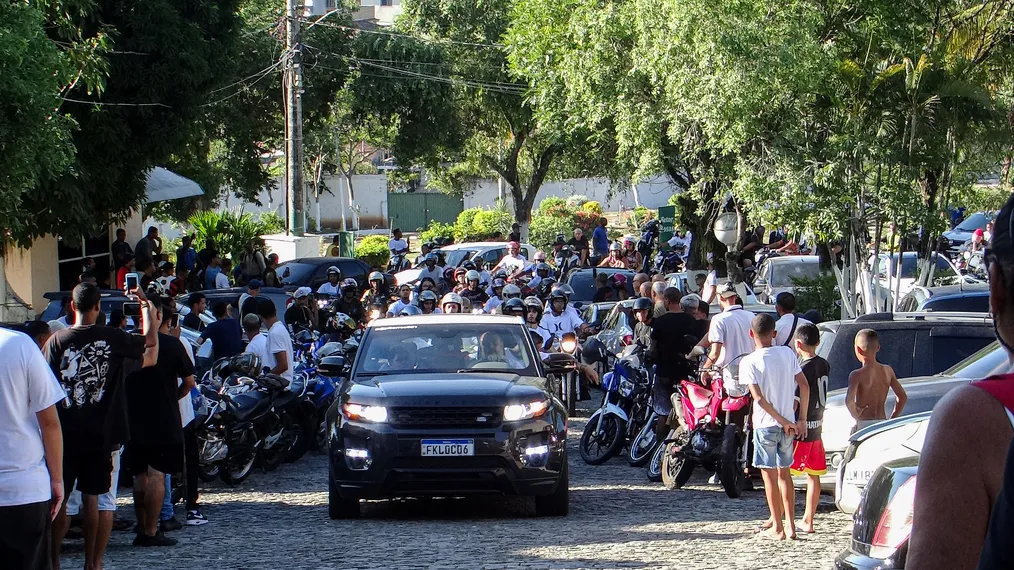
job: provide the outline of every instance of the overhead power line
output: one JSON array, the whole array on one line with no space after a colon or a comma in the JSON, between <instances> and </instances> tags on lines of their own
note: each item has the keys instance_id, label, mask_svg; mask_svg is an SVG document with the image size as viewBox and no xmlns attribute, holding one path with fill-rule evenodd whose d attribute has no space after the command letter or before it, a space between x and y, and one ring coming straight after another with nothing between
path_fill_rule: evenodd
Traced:
<instances>
[{"instance_id":1,"label":"overhead power line","mask_svg":"<svg viewBox=\"0 0 1014 570\"><path fill-rule=\"evenodd\" d=\"M475 42L460 41L441 38L433 38L393 32L376 30L368 30L350 26L346 26L330 22L318 22L318 25L360 33L409 38L419 41L437 44L462 45L462 46L481 47L497 49L505 49L506 45Z\"/></svg>"}]
</instances>

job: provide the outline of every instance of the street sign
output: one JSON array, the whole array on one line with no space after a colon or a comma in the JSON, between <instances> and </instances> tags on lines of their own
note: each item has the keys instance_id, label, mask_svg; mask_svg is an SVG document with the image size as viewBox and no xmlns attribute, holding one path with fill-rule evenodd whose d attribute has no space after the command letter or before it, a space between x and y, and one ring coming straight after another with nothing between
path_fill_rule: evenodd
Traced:
<instances>
[{"instance_id":1,"label":"street sign","mask_svg":"<svg viewBox=\"0 0 1014 570\"><path fill-rule=\"evenodd\" d=\"M658 208L658 218L660 222L660 228L659 243L663 244L669 241L673 237L676 226L675 213L677 207L669 205L670 206L663 206Z\"/></svg>"}]
</instances>

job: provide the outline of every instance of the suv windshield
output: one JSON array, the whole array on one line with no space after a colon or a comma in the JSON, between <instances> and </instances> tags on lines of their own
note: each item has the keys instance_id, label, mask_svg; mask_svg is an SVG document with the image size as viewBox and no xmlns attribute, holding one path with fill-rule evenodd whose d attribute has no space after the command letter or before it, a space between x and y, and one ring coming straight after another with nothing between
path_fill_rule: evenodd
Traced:
<instances>
[{"instance_id":1,"label":"suv windshield","mask_svg":"<svg viewBox=\"0 0 1014 570\"><path fill-rule=\"evenodd\" d=\"M446 267L458 267L466 260L471 258L474 254L474 250L460 249L459 249L446 252L445 261L446 259Z\"/></svg>"},{"instance_id":2,"label":"suv windshield","mask_svg":"<svg viewBox=\"0 0 1014 570\"><path fill-rule=\"evenodd\" d=\"M975 353L940 374L942 375L977 379L986 378L994 374L1005 372L1010 368L1009 356L997 340Z\"/></svg>"},{"instance_id":3,"label":"suv windshield","mask_svg":"<svg viewBox=\"0 0 1014 570\"><path fill-rule=\"evenodd\" d=\"M625 288L627 292L628 296L633 296L633 272L625 270L617 270L599 269L595 271L589 270L575 271L570 274L566 282L569 286L573 289L574 293L571 297L571 302L576 302L587 303L592 301L597 288L595 281L595 273L605 273L608 275L615 273L621 273L625 275L627 279Z\"/></svg>"},{"instance_id":4,"label":"suv windshield","mask_svg":"<svg viewBox=\"0 0 1014 570\"><path fill-rule=\"evenodd\" d=\"M959 231L972 232L977 229L985 229L986 224L989 220L985 214L981 213L975 213L968 217L955 227L955 230Z\"/></svg>"},{"instance_id":5,"label":"suv windshield","mask_svg":"<svg viewBox=\"0 0 1014 570\"><path fill-rule=\"evenodd\" d=\"M818 277L820 273L819 263L816 261L811 262L801 262L772 264L771 271L771 285L774 287L791 287L795 285L794 279L812 279Z\"/></svg>"},{"instance_id":6,"label":"suv windshield","mask_svg":"<svg viewBox=\"0 0 1014 570\"><path fill-rule=\"evenodd\" d=\"M530 341L523 326L511 324L434 324L374 328L367 334L359 351L355 375L363 377L393 374L452 373L464 370L473 370L487 372L509 372L525 376L538 376L538 371L531 353Z\"/></svg>"},{"instance_id":7,"label":"suv windshield","mask_svg":"<svg viewBox=\"0 0 1014 570\"><path fill-rule=\"evenodd\" d=\"M294 285L299 286L304 285L308 285L314 272L318 266L312 264L296 262L288 262L281 265L277 268L277 272L281 280L282 286Z\"/></svg>"}]
</instances>

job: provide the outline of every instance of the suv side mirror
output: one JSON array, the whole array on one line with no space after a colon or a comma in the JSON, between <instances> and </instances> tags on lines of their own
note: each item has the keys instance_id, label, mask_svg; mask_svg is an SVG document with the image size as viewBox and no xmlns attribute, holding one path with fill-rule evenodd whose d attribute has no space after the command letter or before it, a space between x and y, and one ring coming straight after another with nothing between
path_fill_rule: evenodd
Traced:
<instances>
[{"instance_id":1,"label":"suv side mirror","mask_svg":"<svg viewBox=\"0 0 1014 570\"><path fill-rule=\"evenodd\" d=\"M570 354L560 353L551 353L543 361L546 372L550 374L565 374L575 369L577 364L576 358Z\"/></svg>"},{"instance_id":2,"label":"suv side mirror","mask_svg":"<svg viewBox=\"0 0 1014 570\"><path fill-rule=\"evenodd\" d=\"M331 377L338 377L343 375L346 362L344 356L330 356L323 358L318 366L317 370L320 375Z\"/></svg>"}]
</instances>

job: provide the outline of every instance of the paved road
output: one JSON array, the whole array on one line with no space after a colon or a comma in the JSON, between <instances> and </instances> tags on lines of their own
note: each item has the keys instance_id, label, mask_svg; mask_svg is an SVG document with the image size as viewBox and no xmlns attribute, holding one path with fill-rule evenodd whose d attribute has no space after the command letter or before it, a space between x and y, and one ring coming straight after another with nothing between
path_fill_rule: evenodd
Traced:
<instances>
[{"instance_id":1,"label":"paved road","mask_svg":"<svg viewBox=\"0 0 1014 570\"><path fill-rule=\"evenodd\" d=\"M718 486L707 485L705 474L697 473L688 488L669 492L660 484L646 482L643 469L630 468L622 458L597 467L585 465L573 447L570 456L571 480L571 515L563 519L536 519L531 502L512 498L485 498L465 500L420 500L368 503L361 521L332 521L327 518L326 463L322 456L311 455L268 474L257 473L235 490L217 483L203 489L201 500L212 523L171 533L181 541L175 548L143 549L130 546L131 533L114 532L106 557L106 568L189 568L285 569L344 568L402 570L425 568L468 569L602 568L741 569L826 569L848 540L851 519L828 505L818 517L817 532L794 541L778 543L754 536L752 531L767 515L762 491L752 492L737 500L728 499ZM83 542L70 540L65 546L64 568L82 568ZM133 517L130 495L121 498L121 514ZM571 443L576 441L584 421L572 422Z\"/></svg>"}]
</instances>

